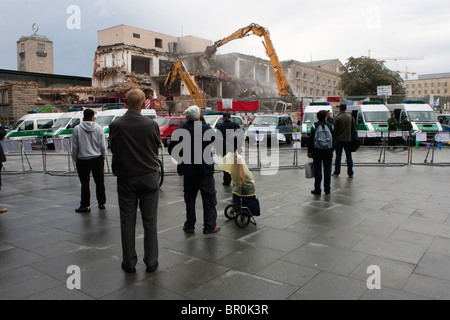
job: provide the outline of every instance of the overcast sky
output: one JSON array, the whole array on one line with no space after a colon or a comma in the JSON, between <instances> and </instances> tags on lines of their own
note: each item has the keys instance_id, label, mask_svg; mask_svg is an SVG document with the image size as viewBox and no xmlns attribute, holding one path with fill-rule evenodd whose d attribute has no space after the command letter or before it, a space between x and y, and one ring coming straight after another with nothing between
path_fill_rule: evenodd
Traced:
<instances>
[{"instance_id":1,"label":"overcast sky","mask_svg":"<svg viewBox=\"0 0 450 320\"><path fill-rule=\"evenodd\" d=\"M213 41L217 41L254 22L266 27L270 32L272 41L281 61L294 59L303 62L338 58L344 65L349 57L367 56L371 49L371 57L424 57L424 60L413 60L387 61L386 66L394 70L415 72L419 74L450 72L450 0L379 0L375 1L353 0L262 0L256 1L176 0L22 0L0 0L0 69L17 70L16 43L21 36L31 35L33 22L39 25L38 34L46 36L54 42L55 74L83 76L92 77L94 56L97 45L97 31L122 24L138 27L174 36L191 35ZM236 52L266 58L264 49L258 36L252 36L231 42L218 49L218 54ZM70 29L67 25L68 20L73 23L74 11L67 10L72 4L79 8L79 29Z\"/></svg>"}]
</instances>

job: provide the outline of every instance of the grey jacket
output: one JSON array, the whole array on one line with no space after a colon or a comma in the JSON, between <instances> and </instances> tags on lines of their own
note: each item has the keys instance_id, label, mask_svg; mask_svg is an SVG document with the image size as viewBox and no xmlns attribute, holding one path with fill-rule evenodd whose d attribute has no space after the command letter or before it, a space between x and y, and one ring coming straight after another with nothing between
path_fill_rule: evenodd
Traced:
<instances>
[{"instance_id":1,"label":"grey jacket","mask_svg":"<svg viewBox=\"0 0 450 320\"><path fill-rule=\"evenodd\" d=\"M107 155L107 147L105 137L103 130L97 123L90 121L85 121L79 125L74 128L72 139L72 156L74 161L81 160L87 160L97 158L101 156L105 159Z\"/></svg>"}]
</instances>

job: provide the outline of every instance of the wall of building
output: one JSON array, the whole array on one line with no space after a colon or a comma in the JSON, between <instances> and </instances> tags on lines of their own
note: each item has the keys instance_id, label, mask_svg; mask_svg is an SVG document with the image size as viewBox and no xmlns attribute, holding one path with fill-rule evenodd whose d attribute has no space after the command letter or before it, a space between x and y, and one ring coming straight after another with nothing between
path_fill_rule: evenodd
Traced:
<instances>
[{"instance_id":1,"label":"wall of building","mask_svg":"<svg viewBox=\"0 0 450 320\"><path fill-rule=\"evenodd\" d=\"M8 91L8 101L3 101L4 103L0 104L0 116L1 120L10 119L18 119L29 111L38 104L38 88L37 83L33 82L15 82L17 83L0 84L0 93L1 91L4 98L4 91Z\"/></svg>"},{"instance_id":2,"label":"wall of building","mask_svg":"<svg viewBox=\"0 0 450 320\"><path fill-rule=\"evenodd\" d=\"M33 35L29 37L22 37L17 43L17 67L18 71L22 71L31 72L52 74L54 73L53 42L42 36Z\"/></svg>"}]
</instances>

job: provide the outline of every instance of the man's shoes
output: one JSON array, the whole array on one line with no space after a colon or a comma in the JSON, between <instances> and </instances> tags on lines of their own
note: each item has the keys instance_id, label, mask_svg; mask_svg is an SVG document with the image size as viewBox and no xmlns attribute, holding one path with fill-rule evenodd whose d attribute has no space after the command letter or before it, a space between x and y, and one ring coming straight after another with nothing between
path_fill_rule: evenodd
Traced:
<instances>
[{"instance_id":1,"label":"man's shoes","mask_svg":"<svg viewBox=\"0 0 450 320\"><path fill-rule=\"evenodd\" d=\"M90 207L80 207L74 210L78 213L84 213L91 212L91 211Z\"/></svg>"},{"instance_id":2,"label":"man's shoes","mask_svg":"<svg viewBox=\"0 0 450 320\"><path fill-rule=\"evenodd\" d=\"M339 174L332 173L332 176L335 177L339 177Z\"/></svg>"},{"instance_id":3,"label":"man's shoes","mask_svg":"<svg viewBox=\"0 0 450 320\"><path fill-rule=\"evenodd\" d=\"M99 209L104 210L106 209L105 204L99 204L98 207Z\"/></svg>"},{"instance_id":4,"label":"man's shoes","mask_svg":"<svg viewBox=\"0 0 450 320\"><path fill-rule=\"evenodd\" d=\"M151 273L156 271L158 267L158 262L156 265L152 266L147 266L146 271L146 272Z\"/></svg>"},{"instance_id":5,"label":"man's shoes","mask_svg":"<svg viewBox=\"0 0 450 320\"><path fill-rule=\"evenodd\" d=\"M353 175L350 175L347 177L352 178L353 178Z\"/></svg>"},{"instance_id":6,"label":"man's shoes","mask_svg":"<svg viewBox=\"0 0 450 320\"><path fill-rule=\"evenodd\" d=\"M222 185L225 186L229 186L232 184L230 183L223 182Z\"/></svg>"},{"instance_id":7,"label":"man's shoes","mask_svg":"<svg viewBox=\"0 0 450 320\"><path fill-rule=\"evenodd\" d=\"M122 263L121 268L127 273L131 273L129 274L136 273L136 269L134 268L125 267Z\"/></svg>"},{"instance_id":8,"label":"man's shoes","mask_svg":"<svg viewBox=\"0 0 450 320\"><path fill-rule=\"evenodd\" d=\"M209 231L203 231L204 234L211 234L219 232L221 229L219 226L216 226L213 230Z\"/></svg>"},{"instance_id":9,"label":"man's shoes","mask_svg":"<svg viewBox=\"0 0 450 320\"><path fill-rule=\"evenodd\" d=\"M326 191L325 194L326 195L330 195L331 192L330 191Z\"/></svg>"},{"instance_id":10,"label":"man's shoes","mask_svg":"<svg viewBox=\"0 0 450 320\"><path fill-rule=\"evenodd\" d=\"M5 208L0 208L0 214L6 213L7 211L7 209Z\"/></svg>"},{"instance_id":11,"label":"man's shoes","mask_svg":"<svg viewBox=\"0 0 450 320\"><path fill-rule=\"evenodd\" d=\"M183 231L187 233L194 233L194 229L190 229L185 226L183 226Z\"/></svg>"},{"instance_id":12,"label":"man's shoes","mask_svg":"<svg viewBox=\"0 0 450 320\"><path fill-rule=\"evenodd\" d=\"M315 190L311 190L311 194L317 195L321 195L321 192L319 192Z\"/></svg>"}]
</instances>

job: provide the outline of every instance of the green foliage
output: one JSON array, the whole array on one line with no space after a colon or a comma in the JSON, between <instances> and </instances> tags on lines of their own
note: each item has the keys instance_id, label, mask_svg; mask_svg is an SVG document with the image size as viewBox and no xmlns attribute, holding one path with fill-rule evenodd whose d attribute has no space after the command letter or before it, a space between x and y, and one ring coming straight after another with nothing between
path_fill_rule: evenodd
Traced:
<instances>
[{"instance_id":1,"label":"green foliage","mask_svg":"<svg viewBox=\"0 0 450 320\"><path fill-rule=\"evenodd\" d=\"M350 57L344 67L341 69L343 72L340 79L339 90L347 96L362 96L377 95L377 87L391 85L392 87L393 95L400 95L406 93L402 85L403 81L398 73L390 70L384 65L384 61L380 61L366 57L362 57L358 58Z\"/></svg>"}]
</instances>

